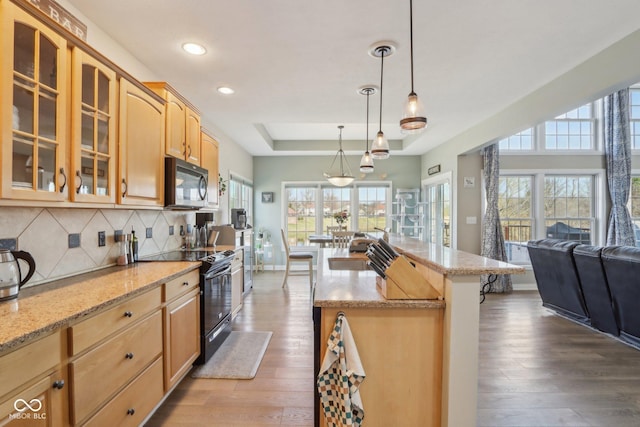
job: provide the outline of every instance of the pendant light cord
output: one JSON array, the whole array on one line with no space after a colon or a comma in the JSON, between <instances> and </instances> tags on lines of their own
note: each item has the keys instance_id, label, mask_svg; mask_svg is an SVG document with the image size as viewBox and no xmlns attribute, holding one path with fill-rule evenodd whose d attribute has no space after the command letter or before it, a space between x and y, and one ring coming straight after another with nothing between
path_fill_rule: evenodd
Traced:
<instances>
[{"instance_id":1,"label":"pendant light cord","mask_svg":"<svg viewBox=\"0 0 640 427\"><path fill-rule=\"evenodd\" d=\"M384 46L380 48L381 58L381 68L380 89L380 102L379 123L379 132L382 132L381 126L382 114L382 104L383 82L383 77L384 59L384 55L388 47Z\"/></svg>"},{"instance_id":2,"label":"pendant light cord","mask_svg":"<svg viewBox=\"0 0 640 427\"><path fill-rule=\"evenodd\" d=\"M367 89L366 93L367 99L366 119L366 152L369 152L368 148L369 132L368 134L369 118L369 98L371 91L370 89Z\"/></svg>"},{"instance_id":3,"label":"pendant light cord","mask_svg":"<svg viewBox=\"0 0 640 427\"><path fill-rule=\"evenodd\" d=\"M411 75L411 93L414 93L414 78L413 49L413 28L412 7L412 0L410 0L410 53Z\"/></svg>"}]
</instances>

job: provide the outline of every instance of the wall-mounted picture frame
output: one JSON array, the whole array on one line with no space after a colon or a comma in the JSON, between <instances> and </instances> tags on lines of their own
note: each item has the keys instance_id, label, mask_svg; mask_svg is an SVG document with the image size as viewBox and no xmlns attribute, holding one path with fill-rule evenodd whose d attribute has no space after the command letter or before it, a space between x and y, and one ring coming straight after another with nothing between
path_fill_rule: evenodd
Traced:
<instances>
[{"instance_id":1,"label":"wall-mounted picture frame","mask_svg":"<svg viewBox=\"0 0 640 427\"><path fill-rule=\"evenodd\" d=\"M274 199L274 192L262 192L262 202L265 203L273 203Z\"/></svg>"}]
</instances>

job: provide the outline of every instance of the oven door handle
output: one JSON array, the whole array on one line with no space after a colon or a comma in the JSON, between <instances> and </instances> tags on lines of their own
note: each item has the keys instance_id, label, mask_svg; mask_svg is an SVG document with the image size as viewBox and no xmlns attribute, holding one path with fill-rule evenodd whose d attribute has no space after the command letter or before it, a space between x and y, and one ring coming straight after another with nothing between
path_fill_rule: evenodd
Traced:
<instances>
[{"instance_id":1,"label":"oven door handle","mask_svg":"<svg viewBox=\"0 0 640 427\"><path fill-rule=\"evenodd\" d=\"M205 279L211 279L220 276L231 274L231 266L229 265L223 269L208 273L207 272L204 276Z\"/></svg>"}]
</instances>

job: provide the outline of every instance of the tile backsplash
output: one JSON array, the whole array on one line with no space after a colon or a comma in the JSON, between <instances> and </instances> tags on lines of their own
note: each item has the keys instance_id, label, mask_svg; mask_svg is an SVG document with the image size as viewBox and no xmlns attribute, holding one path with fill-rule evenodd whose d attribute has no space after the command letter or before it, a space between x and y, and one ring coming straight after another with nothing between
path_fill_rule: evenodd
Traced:
<instances>
[{"instance_id":1,"label":"tile backsplash","mask_svg":"<svg viewBox=\"0 0 640 427\"><path fill-rule=\"evenodd\" d=\"M125 233L130 233L134 229L139 242L139 255L143 256L180 248L182 241L179 231L181 226L186 230L186 224L195 224L195 212L114 209L47 208L11 207L0 207L0 241L10 245L15 241L16 247L10 248L29 252L34 257L36 264L36 272L25 286L32 286L65 277L114 265L119 249L114 237L115 230L121 230ZM106 246L99 246L99 234L103 230L106 235ZM70 241L77 242L79 236L79 246L71 248Z\"/></svg>"}]
</instances>

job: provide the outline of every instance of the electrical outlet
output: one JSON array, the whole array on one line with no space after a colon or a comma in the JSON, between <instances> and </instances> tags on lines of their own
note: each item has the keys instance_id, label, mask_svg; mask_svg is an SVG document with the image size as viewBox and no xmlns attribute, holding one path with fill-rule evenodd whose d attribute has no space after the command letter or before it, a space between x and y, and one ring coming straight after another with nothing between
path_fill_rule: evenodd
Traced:
<instances>
[{"instance_id":1,"label":"electrical outlet","mask_svg":"<svg viewBox=\"0 0 640 427\"><path fill-rule=\"evenodd\" d=\"M81 243L81 235L78 233L72 233L68 234L68 248L76 248L80 247Z\"/></svg>"},{"instance_id":2,"label":"electrical outlet","mask_svg":"<svg viewBox=\"0 0 640 427\"><path fill-rule=\"evenodd\" d=\"M146 229L146 238L152 238L153 232L153 228L149 227L147 228Z\"/></svg>"},{"instance_id":3,"label":"electrical outlet","mask_svg":"<svg viewBox=\"0 0 640 427\"><path fill-rule=\"evenodd\" d=\"M104 247L106 244L106 236L105 231L99 231L98 234L98 246L100 247Z\"/></svg>"},{"instance_id":4,"label":"electrical outlet","mask_svg":"<svg viewBox=\"0 0 640 427\"><path fill-rule=\"evenodd\" d=\"M120 242L122 239L123 234L123 230L114 230L114 239L116 242Z\"/></svg>"},{"instance_id":5,"label":"electrical outlet","mask_svg":"<svg viewBox=\"0 0 640 427\"><path fill-rule=\"evenodd\" d=\"M169 227L169 234L170 236L174 235L174 226L172 225L170 226Z\"/></svg>"}]
</instances>

